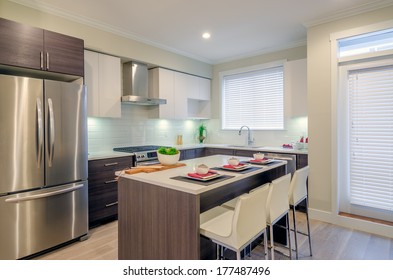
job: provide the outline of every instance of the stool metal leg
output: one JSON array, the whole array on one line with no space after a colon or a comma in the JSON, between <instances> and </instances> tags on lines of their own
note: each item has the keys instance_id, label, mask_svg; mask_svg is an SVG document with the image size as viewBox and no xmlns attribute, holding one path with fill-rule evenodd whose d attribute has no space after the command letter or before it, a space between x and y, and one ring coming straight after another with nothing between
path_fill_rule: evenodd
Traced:
<instances>
[{"instance_id":1,"label":"stool metal leg","mask_svg":"<svg viewBox=\"0 0 393 280\"><path fill-rule=\"evenodd\" d=\"M267 232L265 228L263 235L264 246L265 260L269 259L268 258L268 249L267 236Z\"/></svg>"},{"instance_id":2,"label":"stool metal leg","mask_svg":"<svg viewBox=\"0 0 393 280\"><path fill-rule=\"evenodd\" d=\"M216 244L216 249L217 253L216 251L217 256L217 260L220 260L221 258L220 249L220 245L218 244Z\"/></svg>"},{"instance_id":3,"label":"stool metal leg","mask_svg":"<svg viewBox=\"0 0 393 280\"><path fill-rule=\"evenodd\" d=\"M237 260L241 260L241 251L239 250L236 251Z\"/></svg>"},{"instance_id":4,"label":"stool metal leg","mask_svg":"<svg viewBox=\"0 0 393 280\"><path fill-rule=\"evenodd\" d=\"M292 250L291 241L290 232L289 217L289 211L286 215L287 231L288 238L289 252L289 258L292 259Z\"/></svg>"},{"instance_id":5,"label":"stool metal leg","mask_svg":"<svg viewBox=\"0 0 393 280\"><path fill-rule=\"evenodd\" d=\"M269 225L270 233L270 238L271 254L271 259L274 260L274 248L273 233L273 225Z\"/></svg>"},{"instance_id":6,"label":"stool metal leg","mask_svg":"<svg viewBox=\"0 0 393 280\"><path fill-rule=\"evenodd\" d=\"M294 204L293 206L293 217L294 231L295 245L296 259L298 259L298 249L297 232L297 228L296 213L296 209Z\"/></svg>"}]
</instances>

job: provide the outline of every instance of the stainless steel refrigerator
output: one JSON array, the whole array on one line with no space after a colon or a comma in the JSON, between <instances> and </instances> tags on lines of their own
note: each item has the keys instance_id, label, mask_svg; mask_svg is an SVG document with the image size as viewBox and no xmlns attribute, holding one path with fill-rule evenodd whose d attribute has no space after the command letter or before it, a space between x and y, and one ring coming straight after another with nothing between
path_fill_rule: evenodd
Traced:
<instances>
[{"instance_id":1,"label":"stainless steel refrigerator","mask_svg":"<svg viewBox=\"0 0 393 280\"><path fill-rule=\"evenodd\" d=\"M5 75L0 75L0 259L20 259L37 253L68 241L86 236L88 231L87 148L86 94L83 86L76 83L63 82Z\"/></svg>"}]
</instances>

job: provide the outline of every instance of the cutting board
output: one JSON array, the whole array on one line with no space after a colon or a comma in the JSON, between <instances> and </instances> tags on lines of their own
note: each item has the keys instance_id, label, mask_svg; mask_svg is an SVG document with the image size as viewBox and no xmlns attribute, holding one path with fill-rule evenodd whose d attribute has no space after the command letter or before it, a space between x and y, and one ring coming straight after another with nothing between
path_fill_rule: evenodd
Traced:
<instances>
[{"instance_id":1,"label":"cutting board","mask_svg":"<svg viewBox=\"0 0 393 280\"><path fill-rule=\"evenodd\" d=\"M127 174L129 174L146 173L156 172L158 171L170 169L179 167L186 166L186 164L182 163L177 163L173 165L164 165L160 164L145 166L140 166L130 169L123 171Z\"/></svg>"}]
</instances>

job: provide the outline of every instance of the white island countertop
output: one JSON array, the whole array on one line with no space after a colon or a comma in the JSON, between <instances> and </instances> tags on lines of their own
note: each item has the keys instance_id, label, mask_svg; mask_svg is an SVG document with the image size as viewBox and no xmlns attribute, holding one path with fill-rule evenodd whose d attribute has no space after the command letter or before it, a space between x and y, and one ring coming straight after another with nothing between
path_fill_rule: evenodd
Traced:
<instances>
[{"instance_id":1,"label":"white island countertop","mask_svg":"<svg viewBox=\"0 0 393 280\"><path fill-rule=\"evenodd\" d=\"M148 173L139 173L130 175L123 172L119 172L115 173L120 177L134 180L184 192L197 195L228 184L275 168L286 164L286 161L279 161L266 165L251 164L251 167L257 167L258 169L245 173L223 170L216 170L219 174L232 176L234 177L208 185L198 184L191 179L188 179L189 182L181 181L171 178L179 176L185 176L189 173L193 173L195 165L203 164L207 165L209 168L220 167L227 164L228 160L233 156L219 155L215 155L182 161L180 162L187 165L175 168ZM249 157L235 157L242 161L246 161L250 159Z\"/></svg>"}]
</instances>

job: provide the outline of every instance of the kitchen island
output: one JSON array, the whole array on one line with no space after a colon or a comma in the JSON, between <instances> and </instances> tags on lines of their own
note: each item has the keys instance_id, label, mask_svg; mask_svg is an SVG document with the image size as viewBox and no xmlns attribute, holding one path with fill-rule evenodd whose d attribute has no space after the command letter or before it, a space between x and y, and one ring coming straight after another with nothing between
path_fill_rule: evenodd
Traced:
<instances>
[{"instance_id":1,"label":"kitchen island","mask_svg":"<svg viewBox=\"0 0 393 280\"><path fill-rule=\"evenodd\" d=\"M205 259L214 258L214 245L210 242L201 238L199 234L199 217L200 213L219 205L237 196L285 174L286 170L286 161L275 161L268 165L253 165L248 169L236 172L220 169L230 157L225 155L215 155L189 160L181 161L187 165L181 167L150 173L141 173L130 175L119 173L118 190L119 212L118 216L119 238L118 244L119 260L132 259ZM218 172L221 176L213 180L204 182L185 178L188 173L193 172L195 166L202 163L206 164L211 168L218 168ZM237 157L241 160L249 160L249 158Z\"/></svg>"}]
</instances>

